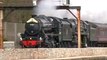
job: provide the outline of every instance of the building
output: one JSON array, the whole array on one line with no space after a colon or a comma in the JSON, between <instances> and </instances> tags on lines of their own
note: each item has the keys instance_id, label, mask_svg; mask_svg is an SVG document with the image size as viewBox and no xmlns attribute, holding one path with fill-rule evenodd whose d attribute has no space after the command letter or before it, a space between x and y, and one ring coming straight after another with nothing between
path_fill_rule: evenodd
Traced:
<instances>
[{"instance_id":1,"label":"building","mask_svg":"<svg viewBox=\"0 0 107 60\"><path fill-rule=\"evenodd\" d=\"M0 35L1 33L0 37L1 35L1 39L3 35L3 39L0 40L0 41L5 40L10 40L14 39L12 40L16 39L17 35L16 37L17 33L18 32L19 32L23 30L23 29L20 28L19 30L19 27L24 27L17 23L23 23L27 21L32 15L32 6L33 8L32 0L3 0L1 1L0 2L0 29L1 27L0 32L1 30Z\"/></svg>"},{"instance_id":2,"label":"building","mask_svg":"<svg viewBox=\"0 0 107 60\"><path fill-rule=\"evenodd\" d=\"M3 0L3 7L2 5L3 9L3 16L4 14L3 19L4 17L3 21L6 22L24 22L30 18L32 14L32 9L33 3L32 5L32 0Z\"/></svg>"}]
</instances>

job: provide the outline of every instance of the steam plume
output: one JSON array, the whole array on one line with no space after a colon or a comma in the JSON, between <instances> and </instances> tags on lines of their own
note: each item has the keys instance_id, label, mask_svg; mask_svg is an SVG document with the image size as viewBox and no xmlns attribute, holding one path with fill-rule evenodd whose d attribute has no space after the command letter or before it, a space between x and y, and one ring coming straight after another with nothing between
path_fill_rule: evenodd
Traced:
<instances>
[{"instance_id":1,"label":"steam plume","mask_svg":"<svg viewBox=\"0 0 107 60\"><path fill-rule=\"evenodd\" d=\"M70 1L72 7L73 6L81 6L81 19L83 20L87 20L93 22L103 23L107 23L107 11L106 4L107 6L106 0L70 0L71 2ZM41 0L41 1L38 5L38 7L36 11L37 13L37 15L41 15L41 14L49 16L54 16L63 18L64 17L73 18L66 10L64 11L61 10L61 11L55 9L55 6L59 4L60 3L56 3L55 1L59 1L59 2L62 0ZM77 14L76 13L75 10L73 13Z\"/></svg>"},{"instance_id":2,"label":"steam plume","mask_svg":"<svg viewBox=\"0 0 107 60\"><path fill-rule=\"evenodd\" d=\"M61 3L61 0L60 0L41 0L40 4L39 2L37 9L36 7L36 14L38 15L42 15L53 16L62 18L66 16L67 12L64 10L56 10L56 6L63 3Z\"/></svg>"}]
</instances>

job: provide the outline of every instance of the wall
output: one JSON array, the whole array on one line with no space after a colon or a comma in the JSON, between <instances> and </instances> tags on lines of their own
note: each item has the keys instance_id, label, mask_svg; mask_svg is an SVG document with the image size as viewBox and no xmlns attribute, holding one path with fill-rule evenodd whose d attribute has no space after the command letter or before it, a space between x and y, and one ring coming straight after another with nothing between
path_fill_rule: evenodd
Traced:
<instances>
[{"instance_id":1,"label":"wall","mask_svg":"<svg viewBox=\"0 0 107 60\"><path fill-rule=\"evenodd\" d=\"M73 57L77 57L84 56L82 57L87 56L100 56L98 57L102 56L106 56L107 58L107 48L70 48L72 49L68 48L48 48L50 49L44 48L39 48L31 49L33 48L27 49L28 48L17 49L13 49L9 48L11 49L7 48L9 49L1 49L0 52L0 60L15 60L28 59L28 60L31 59L46 59L61 58ZM76 60L75 58L74 60ZM98 60L97 58L96 60Z\"/></svg>"},{"instance_id":2,"label":"wall","mask_svg":"<svg viewBox=\"0 0 107 60\"><path fill-rule=\"evenodd\" d=\"M3 35L4 33L4 37L3 37L5 41L14 41L18 39L18 38L17 34L20 33L24 33L24 27L25 29L24 24L25 23L17 23L7 22L3 22L4 27L3 25L4 30Z\"/></svg>"}]
</instances>

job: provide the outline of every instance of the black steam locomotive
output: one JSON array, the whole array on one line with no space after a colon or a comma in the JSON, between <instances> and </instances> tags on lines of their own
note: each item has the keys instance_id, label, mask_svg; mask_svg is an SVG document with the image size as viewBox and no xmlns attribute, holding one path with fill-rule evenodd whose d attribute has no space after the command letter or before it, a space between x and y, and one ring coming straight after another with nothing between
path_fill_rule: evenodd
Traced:
<instances>
[{"instance_id":1,"label":"black steam locomotive","mask_svg":"<svg viewBox=\"0 0 107 60\"><path fill-rule=\"evenodd\" d=\"M38 16L34 16L36 17L31 18L26 22L25 27L25 32L20 34L20 44L22 47L43 48L66 48L77 47L77 20L75 19L71 19L63 18L63 19L55 17L40 15ZM82 47L87 47L88 45L89 38L90 36L89 37L90 33L90 26L88 22L84 21L81 20L81 33Z\"/></svg>"}]
</instances>

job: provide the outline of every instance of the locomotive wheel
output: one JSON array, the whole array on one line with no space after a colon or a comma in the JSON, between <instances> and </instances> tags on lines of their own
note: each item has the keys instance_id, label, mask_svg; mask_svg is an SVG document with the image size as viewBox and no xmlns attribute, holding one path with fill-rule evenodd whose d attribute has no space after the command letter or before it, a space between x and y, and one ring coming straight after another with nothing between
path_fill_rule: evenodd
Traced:
<instances>
[{"instance_id":1,"label":"locomotive wheel","mask_svg":"<svg viewBox=\"0 0 107 60\"><path fill-rule=\"evenodd\" d=\"M70 41L62 41L64 42L60 42L60 47L63 48L69 48L74 47L74 44Z\"/></svg>"},{"instance_id":2,"label":"locomotive wheel","mask_svg":"<svg viewBox=\"0 0 107 60\"><path fill-rule=\"evenodd\" d=\"M48 43L44 43L43 46L42 44L40 48L53 48L53 45Z\"/></svg>"},{"instance_id":3,"label":"locomotive wheel","mask_svg":"<svg viewBox=\"0 0 107 60\"><path fill-rule=\"evenodd\" d=\"M87 36L82 36L82 45L81 43L82 48L84 48L88 47L88 40Z\"/></svg>"},{"instance_id":4,"label":"locomotive wheel","mask_svg":"<svg viewBox=\"0 0 107 60\"><path fill-rule=\"evenodd\" d=\"M55 48L54 41L46 41L42 43L40 48Z\"/></svg>"},{"instance_id":5,"label":"locomotive wheel","mask_svg":"<svg viewBox=\"0 0 107 60\"><path fill-rule=\"evenodd\" d=\"M97 47L98 43L97 41L90 41L90 47Z\"/></svg>"}]
</instances>

